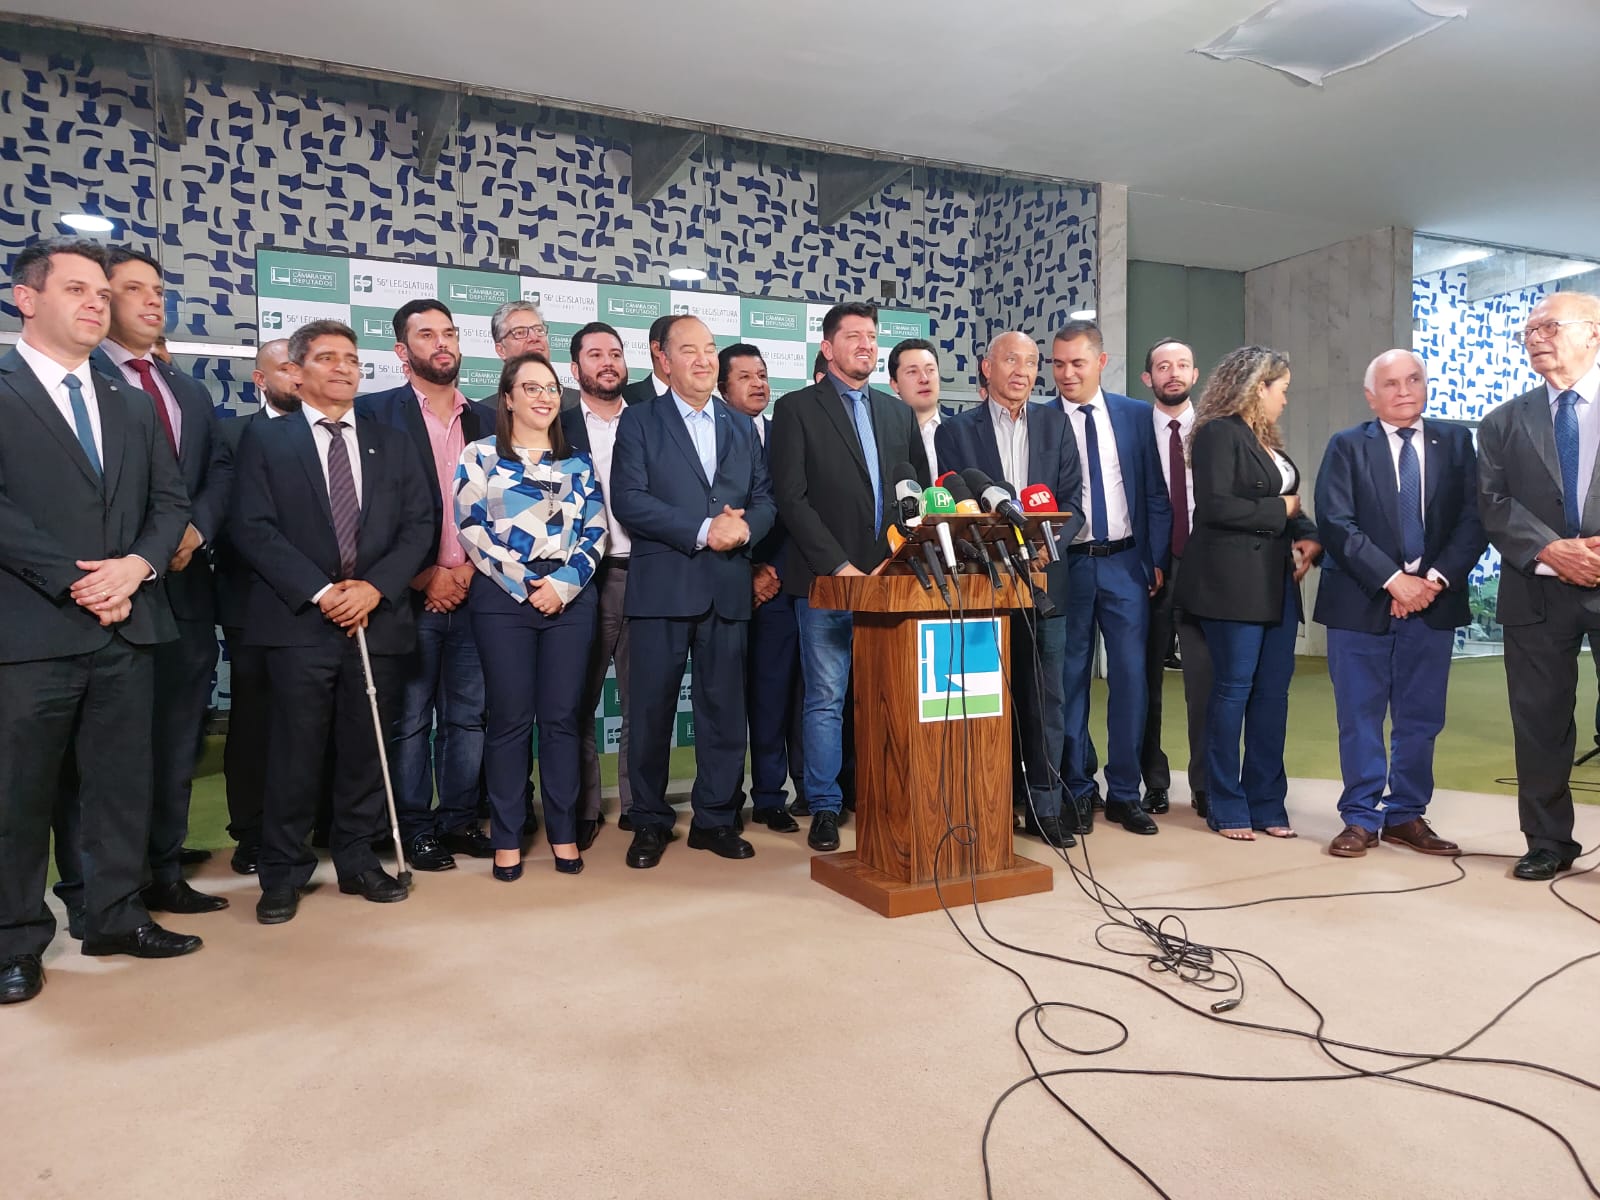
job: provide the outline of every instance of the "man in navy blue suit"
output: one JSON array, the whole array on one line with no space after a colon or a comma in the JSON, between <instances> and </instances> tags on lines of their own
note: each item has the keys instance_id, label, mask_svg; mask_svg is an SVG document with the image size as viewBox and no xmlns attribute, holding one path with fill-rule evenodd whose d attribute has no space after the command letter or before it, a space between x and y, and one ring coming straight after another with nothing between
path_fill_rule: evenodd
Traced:
<instances>
[{"instance_id":1,"label":"man in navy blue suit","mask_svg":"<svg viewBox=\"0 0 1600 1200\"><path fill-rule=\"evenodd\" d=\"M1425 816L1433 788L1433 746L1445 720L1446 692L1455 628L1469 623L1468 576L1488 543L1477 506L1476 454L1467 428L1421 418L1428 397L1424 360L1410 350L1394 349L1379 356L1367 368L1363 390L1376 418L1338 434L1330 441L1316 479L1317 523L1326 552L1314 617L1328 628L1328 662L1335 698L1344 789L1338 805L1345 826L1329 845L1333 857L1360 857L1381 840L1433 855L1455 855L1460 847L1434 834ZM1385 716L1392 722L1390 745L1384 746Z\"/></svg>"},{"instance_id":2,"label":"man in navy blue suit","mask_svg":"<svg viewBox=\"0 0 1600 1200\"><path fill-rule=\"evenodd\" d=\"M988 382L989 399L941 422L936 433L937 460L945 470L976 468L1019 494L1031 484L1048 486L1061 504L1075 511L1081 473L1077 448L1062 413L1053 406L1028 403L1039 371L1039 349L1030 337L1017 331L995 337L982 361ZM1064 610L1068 594L1068 567L1064 558L1046 569L1048 595L1058 608L1049 618L1031 612L1013 618L1011 629L1011 680L1027 783L1026 801L1019 786L1013 790L1025 810L1024 827L1056 847L1072 847L1074 822L1061 821L1062 791L1055 770L1062 757L1065 698L1061 690L1066 653ZM1056 532L1063 553L1084 521L1080 514Z\"/></svg>"},{"instance_id":3,"label":"man in navy blue suit","mask_svg":"<svg viewBox=\"0 0 1600 1200\"><path fill-rule=\"evenodd\" d=\"M697 770L689 846L736 859L753 857L754 849L736 830L733 802L743 776L746 746L744 661L752 601L750 546L768 535L776 514L763 456L752 421L714 396L718 373L717 346L708 328L697 318L681 314L662 331L669 392L625 409L618 429L611 474L613 511L629 531L633 547L624 607L630 627L631 782L634 835L625 860L633 868L657 866L674 820L665 795L676 703L687 656L693 655L692 692Z\"/></svg>"},{"instance_id":4,"label":"man in navy blue suit","mask_svg":"<svg viewBox=\"0 0 1600 1200\"><path fill-rule=\"evenodd\" d=\"M1145 660L1150 597L1160 589L1169 560L1172 515L1148 405L1101 389L1100 380L1107 359L1100 330L1090 321L1073 320L1052 339L1052 370L1058 390L1057 404L1065 414L1083 465L1080 495L1057 502L1079 508L1087 520L1068 551L1069 577L1066 624L1064 777L1072 797L1080 831L1087 832L1092 822L1093 779L1087 767L1089 688L1097 627L1104 638L1107 656L1106 819L1138 834L1155 834L1159 828L1142 806L1140 759L1147 703Z\"/></svg>"}]
</instances>

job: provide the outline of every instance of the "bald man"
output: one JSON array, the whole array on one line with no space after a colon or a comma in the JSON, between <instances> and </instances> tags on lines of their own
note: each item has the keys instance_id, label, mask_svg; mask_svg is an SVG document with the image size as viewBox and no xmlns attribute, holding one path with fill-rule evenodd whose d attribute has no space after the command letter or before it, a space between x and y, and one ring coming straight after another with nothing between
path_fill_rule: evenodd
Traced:
<instances>
[{"instance_id":1,"label":"bald man","mask_svg":"<svg viewBox=\"0 0 1600 1200\"><path fill-rule=\"evenodd\" d=\"M1467 581L1487 542L1478 511L1476 489L1477 462L1470 433L1464 426L1424 420L1428 381L1423 359L1408 349L1394 349L1376 357L1367 369L1362 386L1375 418L1333 436L1318 472L1315 503L1325 557L1314 617L1328 628L1328 666L1334 690L1343 785L1339 808L1345 826L1328 847L1332 857L1362 857L1380 841L1430 855L1454 855L1460 847L1434 833L1425 815L1433 792L1433 744L1444 723L1447 682L1456 627L1470 623ZM1386 747L1384 733L1386 717L1393 727Z\"/></svg>"}]
</instances>

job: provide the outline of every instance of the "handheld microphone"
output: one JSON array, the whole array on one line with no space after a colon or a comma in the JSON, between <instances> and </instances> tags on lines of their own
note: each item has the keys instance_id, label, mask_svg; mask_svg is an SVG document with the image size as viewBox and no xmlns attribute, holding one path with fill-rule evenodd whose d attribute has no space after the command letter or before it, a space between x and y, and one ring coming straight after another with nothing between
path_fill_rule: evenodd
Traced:
<instances>
[{"instance_id":1,"label":"handheld microphone","mask_svg":"<svg viewBox=\"0 0 1600 1200\"><path fill-rule=\"evenodd\" d=\"M929 571L936 582L940 593L947 606L953 608L955 603L939 556L939 551L931 541L923 541L920 546ZM949 542L948 530L941 524L940 529L945 535L942 541Z\"/></svg>"},{"instance_id":2,"label":"handheld microphone","mask_svg":"<svg viewBox=\"0 0 1600 1200\"><path fill-rule=\"evenodd\" d=\"M946 514L953 514L955 510L955 502L950 492L942 486L933 486L923 492L923 516ZM936 531L949 574L955 576L959 571L952 537L947 522L936 522Z\"/></svg>"},{"instance_id":3,"label":"handheld microphone","mask_svg":"<svg viewBox=\"0 0 1600 1200\"><path fill-rule=\"evenodd\" d=\"M932 587L928 573L921 560L913 555L905 560L911 568L923 590L930 591ZM889 526L886 534L892 555L898 552L909 540L900 530L898 521Z\"/></svg>"},{"instance_id":4,"label":"handheld microphone","mask_svg":"<svg viewBox=\"0 0 1600 1200\"><path fill-rule=\"evenodd\" d=\"M922 490L915 477L915 473L909 463L900 463L895 466L893 475L898 481L895 485L896 522L904 533L920 524L922 513Z\"/></svg>"},{"instance_id":5,"label":"handheld microphone","mask_svg":"<svg viewBox=\"0 0 1600 1200\"><path fill-rule=\"evenodd\" d=\"M1022 504L1025 512L1047 512L1058 511L1058 504L1051 490L1044 484L1033 484L1024 489L1022 495ZM1048 558L1052 562L1060 562L1061 555L1053 522L1045 521L1042 525Z\"/></svg>"},{"instance_id":6,"label":"handheld microphone","mask_svg":"<svg viewBox=\"0 0 1600 1200\"><path fill-rule=\"evenodd\" d=\"M959 514L979 514L981 510L965 478L951 471L946 487L955 501L955 511ZM998 590L1000 586L999 575L987 544L980 531L974 527L968 538L975 548L994 588Z\"/></svg>"},{"instance_id":7,"label":"handheld microphone","mask_svg":"<svg viewBox=\"0 0 1600 1200\"><path fill-rule=\"evenodd\" d=\"M977 469L962 471L962 477L977 495L980 508L983 512L1001 516L1013 526L1014 541L1005 541L1006 554L1000 558L1001 565L1016 575L1026 575L1028 568L1027 540L1025 536L1026 518L1017 504L1014 493L1007 484L996 482Z\"/></svg>"}]
</instances>

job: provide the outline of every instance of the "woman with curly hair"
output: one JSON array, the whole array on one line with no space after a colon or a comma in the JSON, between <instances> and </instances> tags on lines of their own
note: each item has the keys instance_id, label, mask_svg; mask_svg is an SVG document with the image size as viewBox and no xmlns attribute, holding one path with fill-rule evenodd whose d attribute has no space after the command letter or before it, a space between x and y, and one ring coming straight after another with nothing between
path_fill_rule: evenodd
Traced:
<instances>
[{"instance_id":1,"label":"woman with curly hair","mask_svg":"<svg viewBox=\"0 0 1600 1200\"><path fill-rule=\"evenodd\" d=\"M1257 830L1278 838L1294 837L1285 806L1287 783L1283 754L1297 628L1302 618L1298 583L1321 552L1314 523L1301 507L1299 470L1284 452L1278 419L1286 404L1291 367L1285 354L1251 345L1230 352L1213 372L1198 403L1189 448L1194 490L1194 526L1178 582L1177 604L1200 621L1213 663L1213 685L1207 709L1206 747L1210 828L1232 840L1253 841Z\"/></svg>"}]
</instances>

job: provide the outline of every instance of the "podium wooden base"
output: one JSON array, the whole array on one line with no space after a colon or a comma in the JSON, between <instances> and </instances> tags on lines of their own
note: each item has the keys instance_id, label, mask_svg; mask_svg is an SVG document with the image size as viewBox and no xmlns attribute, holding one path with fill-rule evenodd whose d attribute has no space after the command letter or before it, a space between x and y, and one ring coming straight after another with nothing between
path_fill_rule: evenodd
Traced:
<instances>
[{"instance_id":1,"label":"podium wooden base","mask_svg":"<svg viewBox=\"0 0 1600 1200\"><path fill-rule=\"evenodd\" d=\"M854 851L814 856L811 861L811 879L889 918L939 910L940 896L932 882L904 882L861 862ZM942 882L945 903L955 908L971 903L975 885L977 900L986 902L1053 890L1053 871L1049 866L1013 854L1011 867Z\"/></svg>"}]
</instances>

